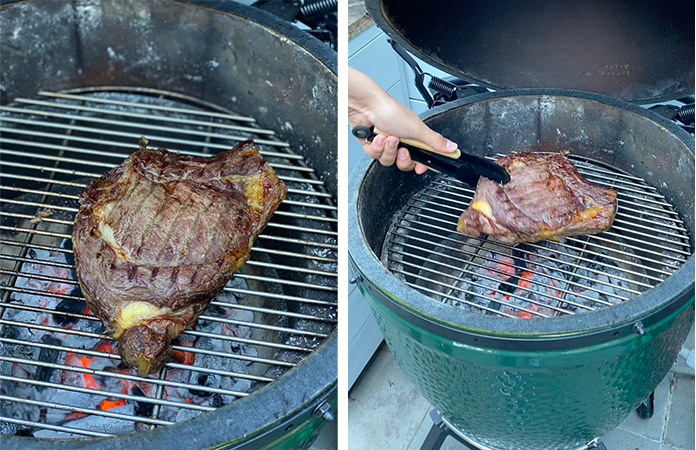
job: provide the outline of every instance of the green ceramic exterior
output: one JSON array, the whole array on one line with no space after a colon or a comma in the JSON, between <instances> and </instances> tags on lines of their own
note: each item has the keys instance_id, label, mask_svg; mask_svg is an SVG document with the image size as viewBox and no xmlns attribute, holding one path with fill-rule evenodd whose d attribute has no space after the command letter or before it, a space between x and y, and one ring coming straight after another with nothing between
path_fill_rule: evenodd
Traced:
<instances>
[{"instance_id":1,"label":"green ceramic exterior","mask_svg":"<svg viewBox=\"0 0 696 450\"><path fill-rule=\"evenodd\" d=\"M302 423L296 426L290 431L276 440L262 447L261 450L308 450L315 441L327 423L325 419L311 415ZM333 398L329 403L335 412L337 403L337 398Z\"/></svg>"},{"instance_id":2,"label":"green ceramic exterior","mask_svg":"<svg viewBox=\"0 0 696 450\"><path fill-rule=\"evenodd\" d=\"M581 448L593 439L604 435L614 428L654 390L673 364L694 320L694 297L680 308L645 330L643 335L635 334L603 343L575 349L546 351L522 351L491 349L466 345L418 327L396 315L360 284L361 290L371 307L387 343L401 368L428 401L452 424L481 443L496 449L513 450L565 450Z\"/></svg>"}]
</instances>

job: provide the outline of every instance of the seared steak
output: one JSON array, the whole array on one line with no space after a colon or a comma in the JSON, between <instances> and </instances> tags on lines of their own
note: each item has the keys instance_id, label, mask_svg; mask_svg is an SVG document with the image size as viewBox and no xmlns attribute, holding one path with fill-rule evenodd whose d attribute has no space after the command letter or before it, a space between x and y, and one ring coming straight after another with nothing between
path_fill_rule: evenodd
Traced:
<instances>
[{"instance_id":1,"label":"seared steak","mask_svg":"<svg viewBox=\"0 0 696 450\"><path fill-rule=\"evenodd\" d=\"M560 153L546 155L523 152L502 157L497 162L510 173L511 181L504 186L482 177L478 182L474 196L469 207L460 215L457 230L465 235L478 237L482 234L490 235L494 240L508 243L535 242L547 239L556 240L566 236L598 233L611 227L617 208L617 193L615 189L592 184L581 175L573 163Z\"/></svg>"},{"instance_id":2,"label":"seared steak","mask_svg":"<svg viewBox=\"0 0 696 450\"><path fill-rule=\"evenodd\" d=\"M286 187L250 141L242 142L231 150L212 157L182 156L164 149L152 150L145 148L147 141L142 138L140 150L132 154L120 165L89 184L80 196L81 206L74 222L73 241L76 269L80 286L90 308L103 323L108 334L119 340L119 352L124 362L144 377L159 370L172 356L171 340L180 334L188 324L199 316L237 270L247 261L253 242L288 192Z\"/></svg>"}]
</instances>

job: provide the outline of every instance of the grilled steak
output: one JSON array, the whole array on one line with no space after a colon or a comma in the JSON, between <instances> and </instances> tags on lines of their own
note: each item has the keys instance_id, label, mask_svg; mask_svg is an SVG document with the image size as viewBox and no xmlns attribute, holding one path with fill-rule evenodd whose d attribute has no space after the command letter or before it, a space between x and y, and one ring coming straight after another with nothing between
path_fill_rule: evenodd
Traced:
<instances>
[{"instance_id":1,"label":"grilled steak","mask_svg":"<svg viewBox=\"0 0 696 450\"><path fill-rule=\"evenodd\" d=\"M242 142L233 149L212 157L181 156L163 149L145 149L147 142L143 137L140 150L130 156L120 165L89 184L80 196L81 206L74 222L73 241L76 269L80 286L90 308L103 323L108 334L119 340L119 352L124 362L144 377L159 370L172 355L171 340L180 334L188 324L199 316L237 270L247 261L253 242L288 192L286 187L250 141Z\"/></svg>"},{"instance_id":2,"label":"grilled steak","mask_svg":"<svg viewBox=\"0 0 696 450\"><path fill-rule=\"evenodd\" d=\"M573 163L560 153L546 155L523 152L502 157L497 162L510 173L511 181L503 185L481 177L470 205L460 216L457 230L465 235L478 237L482 234L490 235L494 240L508 243L535 242L546 239L557 240L565 236L598 233L611 227L617 208L617 190L593 184L581 175Z\"/></svg>"}]
</instances>

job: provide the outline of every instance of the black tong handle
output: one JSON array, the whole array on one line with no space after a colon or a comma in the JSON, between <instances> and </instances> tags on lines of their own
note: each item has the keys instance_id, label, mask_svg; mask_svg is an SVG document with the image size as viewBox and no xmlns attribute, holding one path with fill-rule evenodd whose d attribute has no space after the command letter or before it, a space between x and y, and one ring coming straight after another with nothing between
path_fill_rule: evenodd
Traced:
<instances>
[{"instance_id":1,"label":"black tong handle","mask_svg":"<svg viewBox=\"0 0 696 450\"><path fill-rule=\"evenodd\" d=\"M411 159L425 165L438 171L449 172L448 167L451 167L451 164L446 167L436 159L432 159L428 158L429 154L426 152L412 145L401 142L400 141L399 146L407 149L411 155ZM372 128L364 126L357 126L352 129L352 133L355 137L368 140L370 143L377 135Z\"/></svg>"}]
</instances>

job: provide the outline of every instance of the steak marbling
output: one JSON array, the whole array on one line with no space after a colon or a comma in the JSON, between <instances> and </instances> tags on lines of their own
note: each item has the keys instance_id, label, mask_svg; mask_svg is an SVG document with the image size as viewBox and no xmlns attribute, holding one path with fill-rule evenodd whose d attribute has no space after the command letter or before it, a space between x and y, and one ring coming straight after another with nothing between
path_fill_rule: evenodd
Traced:
<instances>
[{"instance_id":1,"label":"steak marbling","mask_svg":"<svg viewBox=\"0 0 696 450\"><path fill-rule=\"evenodd\" d=\"M92 311L103 323L108 334L119 340L119 352L124 362L144 377L159 370L172 355L171 340L180 334L188 324L199 316L237 270L247 261L253 242L288 192L286 187L250 141L242 142L231 150L212 157L182 156L164 149L152 150L146 148L147 142L143 137L140 149L121 164L88 185L80 196L81 206L75 220L73 234L76 271L81 289Z\"/></svg>"},{"instance_id":2,"label":"steak marbling","mask_svg":"<svg viewBox=\"0 0 696 450\"><path fill-rule=\"evenodd\" d=\"M522 152L500 158L497 163L507 170L511 178L508 184L502 185L485 178L480 179L470 205L460 216L457 229L462 234L477 237L485 233L495 240L508 243L535 242L546 239L559 239L565 236L598 233L611 227L617 208L617 193L615 189L592 184L580 174L574 164L561 153L541 154Z\"/></svg>"}]
</instances>

